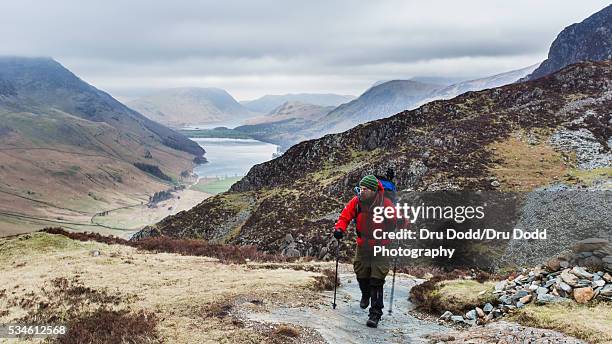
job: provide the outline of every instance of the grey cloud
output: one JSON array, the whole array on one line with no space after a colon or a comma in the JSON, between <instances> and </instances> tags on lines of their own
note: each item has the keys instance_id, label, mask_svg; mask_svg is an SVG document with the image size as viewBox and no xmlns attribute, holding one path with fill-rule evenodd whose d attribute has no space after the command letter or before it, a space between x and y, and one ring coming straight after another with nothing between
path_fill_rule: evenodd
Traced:
<instances>
[{"instance_id":1,"label":"grey cloud","mask_svg":"<svg viewBox=\"0 0 612 344\"><path fill-rule=\"evenodd\" d=\"M175 84L181 80L206 82L213 81L228 85L254 76L276 80L294 77L296 82L265 83L271 88L288 87L287 91L301 91L300 87L329 87L320 91L347 91L334 83L324 84L329 75L355 85L351 93L360 93L362 84L381 79L405 77L407 73L448 72L455 74L485 75L490 72L502 72L507 68L520 68L545 58L548 47L557 34L566 26L583 19L607 5L606 1L531 1L495 2L482 0L466 1L412 1L398 0L376 1L271 1L210 1L108 1L92 0L88 1L64 0L52 1L10 0L0 3L0 29L3 39L0 54L52 56L98 87L130 93L129 87L115 85L145 85L149 82ZM250 90L236 84L243 94L269 93L267 89L256 87ZM462 69L453 71L448 66Z\"/></svg>"}]
</instances>

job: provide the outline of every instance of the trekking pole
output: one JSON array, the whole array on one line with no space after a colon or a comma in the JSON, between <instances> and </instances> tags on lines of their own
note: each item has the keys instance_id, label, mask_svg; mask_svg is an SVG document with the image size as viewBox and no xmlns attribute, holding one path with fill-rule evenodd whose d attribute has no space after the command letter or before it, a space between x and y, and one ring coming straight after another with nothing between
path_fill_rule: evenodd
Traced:
<instances>
[{"instance_id":1,"label":"trekking pole","mask_svg":"<svg viewBox=\"0 0 612 344\"><path fill-rule=\"evenodd\" d=\"M339 255L339 250L340 242L341 241L337 240L336 253L336 265L335 270L334 289L334 297L332 307L333 305L333 309L336 309L336 296L338 280L338 275Z\"/></svg>"},{"instance_id":2,"label":"trekking pole","mask_svg":"<svg viewBox=\"0 0 612 344\"><path fill-rule=\"evenodd\" d=\"M397 259L397 258L394 259L393 272L392 285L389 304L389 309L388 313L391 314L392 314L392 310L394 295L394 290L396 273Z\"/></svg>"}]
</instances>

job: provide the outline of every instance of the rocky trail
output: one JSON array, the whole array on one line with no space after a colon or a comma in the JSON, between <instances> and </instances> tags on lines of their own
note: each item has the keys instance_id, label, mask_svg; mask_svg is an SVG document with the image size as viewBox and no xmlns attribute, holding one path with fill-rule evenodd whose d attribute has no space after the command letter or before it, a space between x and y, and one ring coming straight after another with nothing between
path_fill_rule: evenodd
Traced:
<instances>
[{"instance_id":1,"label":"rocky trail","mask_svg":"<svg viewBox=\"0 0 612 344\"><path fill-rule=\"evenodd\" d=\"M359 308L360 290L352 273L342 273L339 277L342 283L337 292L337 308L332 310L333 291L321 292L321 303L308 307L279 307L265 313L249 313L245 315L250 321L266 323L287 323L298 326L313 329L319 333L327 343L357 343L361 344L390 343L552 343L584 343L576 339L554 331L528 327L503 321L498 321L482 326L465 327L449 326L433 320L423 320L415 317L412 311L417 307L408 300L410 289L422 281L400 274L396 278L395 290L392 314L388 314L391 288L391 276L389 276L385 285L385 304L384 315L377 329L365 327L368 311Z\"/></svg>"},{"instance_id":2,"label":"rocky trail","mask_svg":"<svg viewBox=\"0 0 612 344\"><path fill-rule=\"evenodd\" d=\"M419 282L415 280L405 277L396 278L396 283L393 309L393 313L389 315L389 298L391 290L391 277L385 284L385 303L384 314L378 328L372 329L365 326L369 311L359 308L360 291L353 273L344 273L339 276L342 284L337 289L337 308L332 310L333 296L333 291L322 292L322 302L314 307L290 308L277 308L268 313L252 313L247 316L252 320L270 322L283 322L312 328L318 331L328 343L419 343L426 342L425 335L433 333L447 332L449 329L434 322L420 320L410 315L408 311L414 309L414 306L408 299L410 289Z\"/></svg>"}]
</instances>

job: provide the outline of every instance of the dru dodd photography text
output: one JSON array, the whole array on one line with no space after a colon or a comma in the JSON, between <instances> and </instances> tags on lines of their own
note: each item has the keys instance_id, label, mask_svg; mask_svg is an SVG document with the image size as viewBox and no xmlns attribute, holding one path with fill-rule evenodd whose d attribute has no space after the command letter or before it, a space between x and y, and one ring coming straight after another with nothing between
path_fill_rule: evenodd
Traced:
<instances>
[{"instance_id":1,"label":"dru dodd photography text","mask_svg":"<svg viewBox=\"0 0 612 344\"><path fill-rule=\"evenodd\" d=\"M423 257L437 258L442 257L453 258L456 250L452 248L447 248L442 245L432 248L402 248L402 241L427 240L451 241L463 240L547 240L546 230L518 228L470 228L458 230L449 226L445 228L433 230L426 228L413 228L415 223L419 220L443 220L452 223L462 224L467 220L480 220L486 217L485 206L430 206L422 204L416 206L405 203L398 203L393 207L385 207L381 206L373 208L373 222L380 225L387 219L394 220L397 224L396 229L391 231L380 228L373 229L373 239L384 242L392 242L397 245L373 245L373 252L375 256L416 258Z\"/></svg>"}]
</instances>

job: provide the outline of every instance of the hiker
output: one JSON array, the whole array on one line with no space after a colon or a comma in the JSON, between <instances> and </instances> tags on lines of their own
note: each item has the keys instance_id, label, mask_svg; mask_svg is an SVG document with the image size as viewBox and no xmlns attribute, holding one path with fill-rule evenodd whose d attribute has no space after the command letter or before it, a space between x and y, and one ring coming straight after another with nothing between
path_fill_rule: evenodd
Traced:
<instances>
[{"instance_id":1,"label":"hiker","mask_svg":"<svg viewBox=\"0 0 612 344\"><path fill-rule=\"evenodd\" d=\"M385 278L389 271L389 257L375 256L373 255L375 245L388 245L390 240L375 240L372 233L376 229L381 229L386 232L395 230L396 217L387 218L381 223L374 223L373 218L373 210L375 206L394 207L393 201L384 195L385 190L380 180L375 175L367 175L359 181L358 195L352 198L344 208L339 217L334 229L334 237L338 240L342 239L349 223L354 219L356 220L357 248L353 261L353 265L361 293L360 307L365 310L370 304L369 318L365 324L369 327L377 327L383 312L383 286L385 282Z\"/></svg>"}]
</instances>

